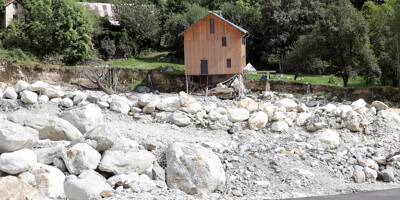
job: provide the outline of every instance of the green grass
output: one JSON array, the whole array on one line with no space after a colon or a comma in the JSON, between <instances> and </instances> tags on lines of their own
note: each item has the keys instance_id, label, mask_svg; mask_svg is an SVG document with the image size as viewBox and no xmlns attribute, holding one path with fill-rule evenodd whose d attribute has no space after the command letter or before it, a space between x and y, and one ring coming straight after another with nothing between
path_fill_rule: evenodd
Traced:
<instances>
[{"instance_id":1,"label":"green grass","mask_svg":"<svg viewBox=\"0 0 400 200\"><path fill-rule=\"evenodd\" d=\"M299 76L297 80L294 80L294 75L282 74L271 74L271 80L274 81L282 81L300 83L316 85L321 85L332 86L343 87L343 83L342 78L331 75L305 75ZM357 88L367 87L365 79L361 76L356 76L354 77L353 77L349 80L348 87L352 87ZM246 74L245 77L250 80L260 80L260 79L262 75L258 74Z\"/></svg>"},{"instance_id":2,"label":"green grass","mask_svg":"<svg viewBox=\"0 0 400 200\"><path fill-rule=\"evenodd\" d=\"M175 71L170 73L179 74L184 74L184 66L183 64L173 63L169 62L167 56L168 56L168 52L151 52L143 55L142 55L132 58L117 60L112 60L108 62L111 66L115 67L122 68L147 71L164 68L169 67L170 67Z\"/></svg>"},{"instance_id":3,"label":"green grass","mask_svg":"<svg viewBox=\"0 0 400 200\"><path fill-rule=\"evenodd\" d=\"M39 64L40 62L36 57L25 52L19 49L11 49L11 50L0 48L0 59L5 60L12 63L16 64L31 65Z\"/></svg>"}]
</instances>

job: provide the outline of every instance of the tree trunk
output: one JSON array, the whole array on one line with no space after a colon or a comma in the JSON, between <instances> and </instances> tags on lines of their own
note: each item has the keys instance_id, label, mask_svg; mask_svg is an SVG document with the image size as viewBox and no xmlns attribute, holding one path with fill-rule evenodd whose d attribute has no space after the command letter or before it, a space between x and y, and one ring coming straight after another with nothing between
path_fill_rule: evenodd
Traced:
<instances>
[{"instance_id":1,"label":"tree trunk","mask_svg":"<svg viewBox=\"0 0 400 200\"><path fill-rule=\"evenodd\" d=\"M347 89L348 85L349 77L349 73L347 72L343 72L342 74L342 78L344 87L346 87Z\"/></svg>"}]
</instances>

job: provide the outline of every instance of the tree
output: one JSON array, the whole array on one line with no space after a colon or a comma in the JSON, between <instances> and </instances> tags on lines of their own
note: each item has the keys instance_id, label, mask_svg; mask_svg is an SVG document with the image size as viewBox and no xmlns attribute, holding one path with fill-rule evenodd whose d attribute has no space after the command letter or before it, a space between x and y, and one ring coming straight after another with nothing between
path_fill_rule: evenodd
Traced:
<instances>
[{"instance_id":1,"label":"tree","mask_svg":"<svg viewBox=\"0 0 400 200\"><path fill-rule=\"evenodd\" d=\"M362 14L355 9L347 0L340 0L326 6L326 14L311 33L306 35L297 43L296 48L293 52L296 53L301 52L302 55L290 55L289 58L303 58L302 63L311 63L313 59L318 59L330 63L330 68L342 78L344 86L347 87L350 77L356 74L363 74L369 83L376 83L380 77L381 72L371 47L368 35L368 26ZM305 48L302 44L308 44Z\"/></svg>"},{"instance_id":2,"label":"tree","mask_svg":"<svg viewBox=\"0 0 400 200\"><path fill-rule=\"evenodd\" d=\"M61 54L65 63L74 63L89 58L93 51L90 35L91 31L91 25L83 9L73 0L26 0L21 3L23 3L25 20L16 22L2 34L3 46L10 48L19 48L33 52L39 56L44 56L54 54Z\"/></svg>"},{"instance_id":3,"label":"tree","mask_svg":"<svg viewBox=\"0 0 400 200\"><path fill-rule=\"evenodd\" d=\"M175 51L178 58L183 58L183 36L181 35L188 27L202 18L208 14L208 10L196 4L194 4L189 7L187 11L183 13L178 13L173 15L166 20L164 27L165 33L164 37L165 43L171 50Z\"/></svg>"},{"instance_id":4,"label":"tree","mask_svg":"<svg viewBox=\"0 0 400 200\"><path fill-rule=\"evenodd\" d=\"M121 25L127 32L131 41L133 42L134 46L134 54L136 55L140 53L143 49L150 48L156 48L160 43L161 25L160 16L160 12L158 8L151 1L143 0L120 0L115 4L115 8L117 16L117 20L119 21Z\"/></svg>"}]
</instances>

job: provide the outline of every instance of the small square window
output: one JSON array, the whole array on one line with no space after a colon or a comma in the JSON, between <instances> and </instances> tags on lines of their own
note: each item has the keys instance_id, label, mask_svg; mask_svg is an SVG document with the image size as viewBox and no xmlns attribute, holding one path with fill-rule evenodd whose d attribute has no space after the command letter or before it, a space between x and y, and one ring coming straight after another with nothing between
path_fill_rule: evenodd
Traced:
<instances>
[{"instance_id":1,"label":"small square window","mask_svg":"<svg viewBox=\"0 0 400 200\"><path fill-rule=\"evenodd\" d=\"M227 38L226 37L222 37L222 46L225 47L227 46Z\"/></svg>"},{"instance_id":2,"label":"small square window","mask_svg":"<svg viewBox=\"0 0 400 200\"><path fill-rule=\"evenodd\" d=\"M213 29L215 28L214 25L214 19L210 19L210 33L213 34L214 34L215 30Z\"/></svg>"},{"instance_id":3,"label":"small square window","mask_svg":"<svg viewBox=\"0 0 400 200\"><path fill-rule=\"evenodd\" d=\"M227 60L227 68L231 68L232 66L231 59L229 57Z\"/></svg>"}]
</instances>

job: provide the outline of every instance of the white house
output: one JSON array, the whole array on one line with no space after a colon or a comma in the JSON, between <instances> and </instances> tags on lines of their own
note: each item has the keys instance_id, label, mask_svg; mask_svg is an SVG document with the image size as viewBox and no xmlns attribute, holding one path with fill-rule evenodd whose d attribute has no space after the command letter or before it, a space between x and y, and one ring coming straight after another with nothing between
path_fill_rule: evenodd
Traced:
<instances>
[{"instance_id":1,"label":"white house","mask_svg":"<svg viewBox=\"0 0 400 200\"><path fill-rule=\"evenodd\" d=\"M8 27L12 22L15 18L16 19L23 17L23 8L21 4L18 0L6 0L5 3L5 9L3 15L2 17L1 15L1 26L4 28Z\"/></svg>"},{"instance_id":2,"label":"white house","mask_svg":"<svg viewBox=\"0 0 400 200\"><path fill-rule=\"evenodd\" d=\"M114 6L113 4L105 3L96 3L84 2L80 2L78 3L89 9L95 11L98 15L102 17L106 17L110 22L113 25L119 25L119 22L115 20L115 15Z\"/></svg>"}]
</instances>

